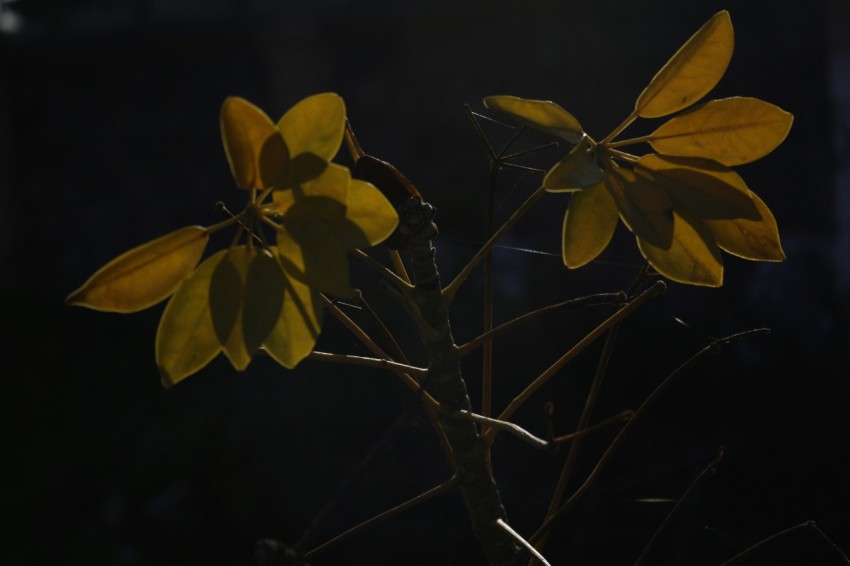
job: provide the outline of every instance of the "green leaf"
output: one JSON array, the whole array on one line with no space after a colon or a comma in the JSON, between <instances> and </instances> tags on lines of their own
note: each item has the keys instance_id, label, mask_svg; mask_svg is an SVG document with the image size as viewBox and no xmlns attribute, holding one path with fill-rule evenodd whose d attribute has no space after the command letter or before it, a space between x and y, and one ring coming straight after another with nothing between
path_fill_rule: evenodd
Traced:
<instances>
[{"instance_id":1,"label":"green leaf","mask_svg":"<svg viewBox=\"0 0 850 566\"><path fill-rule=\"evenodd\" d=\"M636 101L635 112L639 117L650 118L665 116L686 108L699 100L715 86L725 72L731 58L734 47L734 35L729 13L724 10L716 14L693 35L674 55L655 76Z\"/></svg>"},{"instance_id":2,"label":"green leaf","mask_svg":"<svg viewBox=\"0 0 850 566\"><path fill-rule=\"evenodd\" d=\"M242 371L248 366L252 354L247 348L243 334L242 307L247 273L255 252L245 246L238 246L229 249L223 259L218 263L211 276L209 295L209 307L216 336L230 362L237 371Z\"/></svg>"},{"instance_id":3,"label":"green leaf","mask_svg":"<svg viewBox=\"0 0 850 566\"><path fill-rule=\"evenodd\" d=\"M349 170L345 167L331 163L319 176L292 189L274 191L273 196L276 214L286 215L298 201L299 205L293 213L312 215L319 217L328 222L340 221L345 217L347 204L349 200L349 186L351 179Z\"/></svg>"},{"instance_id":4,"label":"green leaf","mask_svg":"<svg viewBox=\"0 0 850 566\"><path fill-rule=\"evenodd\" d=\"M334 93L322 93L305 98L287 111L277 124L292 157L305 153L311 154L325 161L331 161L337 153L341 144L345 127L345 106L342 98Z\"/></svg>"},{"instance_id":5,"label":"green leaf","mask_svg":"<svg viewBox=\"0 0 850 566\"><path fill-rule=\"evenodd\" d=\"M569 192L596 185L602 180L604 172L597 161L596 146L592 144L587 136L583 136L580 142L565 157L549 170L544 179L543 184L548 192Z\"/></svg>"},{"instance_id":6,"label":"green leaf","mask_svg":"<svg viewBox=\"0 0 850 566\"><path fill-rule=\"evenodd\" d=\"M755 98L735 97L725 99L713 100L679 115L664 123L651 134L648 141L657 152L668 156L699 157L712 159L724 165L731 166L752 162L770 153L786 138L793 121L793 116L776 106Z\"/></svg>"},{"instance_id":7,"label":"green leaf","mask_svg":"<svg viewBox=\"0 0 850 566\"><path fill-rule=\"evenodd\" d=\"M605 178L605 183L614 199L626 225L635 235L659 248L666 249L671 245L673 234L673 206L667 193L657 185L627 169L614 167Z\"/></svg>"},{"instance_id":8,"label":"green leaf","mask_svg":"<svg viewBox=\"0 0 850 566\"><path fill-rule=\"evenodd\" d=\"M332 228L322 220L305 215L288 214L284 219L283 229L278 231L277 238L278 249L281 261L290 277L295 277L320 291L339 297L350 297L352 292L349 283L349 276L347 255Z\"/></svg>"},{"instance_id":9,"label":"green leaf","mask_svg":"<svg viewBox=\"0 0 850 566\"><path fill-rule=\"evenodd\" d=\"M203 253L208 241L208 235L205 228L198 226L189 226L151 241L126 252L111 261L97 271L79 288L66 298L66 303L83 306L97 310L123 313L134 312L147 308L163 300L173 293L184 279L191 274Z\"/></svg>"},{"instance_id":10,"label":"green leaf","mask_svg":"<svg viewBox=\"0 0 850 566\"><path fill-rule=\"evenodd\" d=\"M663 157L653 154L640 157L635 169L638 173L664 189L677 209L686 209L698 217L705 219L729 219L736 218L759 219L760 215L753 202L752 195L742 178L732 170L713 161L704 159Z\"/></svg>"},{"instance_id":11,"label":"green leaf","mask_svg":"<svg viewBox=\"0 0 850 566\"><path fill-rule=\"evenodd\" d=\"M573 193L563 224L563 238L562 253L564 264L569 268L577 268L585 265L597 257L608 245L614 233L618 220L618 211L615 201L603 182L596 185Z\"/></svg>"},{"instance_id":12,"label":"green leaf","mask_svg":"<svg viewBox=\"0 0 850 566\"><path fill-rule=\"evenodd\" d=\"M715 237L718 244L721 248L731 254L745 259L761 261L784 261L785 255L781 245L776 221L770 210L756 194L750 193L760 216L757 220L742 219L724 220L706 220L705 223Z\"/></svg>"},{"instance_id":13,"label":"green leaf","mask_svg":"<svg viewBox=\"0 0 850 566\"><path fill-rule=\"evenodd\" d=\"M229 165L237 186L245 189L270 187L277 183L286 170L289 162L289 152L275 125L265 113L247 100L237 97L228 97L222 105L220 119L221 136Z\"/></svg>"},{"instance_id":14,"label":"green leaf","mask_svg":"<svg viewBox=\"0 0 850 566\"><path fill-rule=\"evenodd\" d=\"M264 342L264 347L272 358L288 369L292 369L313 350L322 325L323 309L321 298L318 292L296 278L286 275L286 290L280 315L274 328ZM275 248L271 248L274 255L280 252Z\"/></svg>"},{"instance_id":15,"label":"green leaf","mask_svg":"<svg viewBox=\"0 0 850 566\"><path fill-rule=\"evenodd\" d=\"M713 287L721 287L723 280L723 265L720 251L711 232L699 219L687 218L676 211L673 220L673 235L670 247L660 248L637 235L637 241L640 251L652 267L665 277L673 281L688 284Z\"/></svg>"},{"instance_id":16,"label":"green leaf","mask_svg":"<svg viewBox=\"0 0 850 566\"><path fill-rule=\"evenodd\" d=\"M376 245L388 238L395 230L399 222L398 213L383 193L370 183L354 179L350 183L349 199L344 222L333 227L343 247L348 250L372 246Z\"/></svg>"},{"instance_id":17,"label":"green leaf","mask_svg":"<svg viewBox=\"0 0 850 566\"><path fill-rule=\"evenodd\" d=\"M169 387L202 369L221 351L221 345L214 329L209 307L209 292L212 275L219 263L224 258L226 251L220 251L204 261L192 275L183 281L168 303L161 318L156 335L156 361L159 368L164 386Z\"/></svg>"},{"instance_id":18,"label":"green leaf","mask_svg":"<svg viewBox=\"0 0 850 566\"><path fill-rule=\"evenodd\" d=\"M503 95L485 97L483 101L485 107L505 112L516 118L522 123L529 126L565 140L572 144L576 144L581 140L584 133L580 124L572 115L557 104L551 101L524 99L515 96Z\"/></svg>"},{"instance_id":19,"label":"green leaf","mask_svg":"<svg viewBox=\"0 0 850 566\"><path fill-rule=\"evenodd\" d=\"M277 323L281 312L286 286L285 278L276 255L272 255L268 250L256 249L246 276L243 307L242 308L242 329L246 350L253 356L269 335Z\"/></svg>"}]
</instances>

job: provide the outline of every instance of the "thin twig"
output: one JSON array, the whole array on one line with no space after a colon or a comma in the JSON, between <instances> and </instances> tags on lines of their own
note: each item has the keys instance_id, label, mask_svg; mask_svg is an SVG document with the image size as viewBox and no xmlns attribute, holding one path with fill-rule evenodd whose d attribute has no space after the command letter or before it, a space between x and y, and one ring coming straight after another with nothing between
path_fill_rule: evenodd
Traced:
<instances>
[{"instance_id":1,"label":"thin twig","mask_svg":"<svg viewBox=\"0 0 850 566\"><path fill-rule=\"evenodd\" d=\"M808 528L812 529L822 538L834 548L844 561L850 564L850 560L833 541L828 538L823 531L819 529L814 521L809 520L777 532L756 543L730 559L724 562L719 566L725 566L756 550L778 538L789 534L797 530Z\"/></svg>"},{"instance_id":2,"label":"thin twig","mask_svg":"<svg viewBox=\"0 0 850 566\"><path fill-rule=\"evenodd\" d=\"M576 440L613 424L630 420L634 415L634 411L630 410L626 410L618 414L576 431L565 435L553 437L551 442L557 445Z\"/></svg>"},{"instance_id":3,"label":"thin twig","mask_svg":"<svg viewBox=\"0 0 850 566\"><path fill-rule=\"evenodd\" d=\"M700 473L691 483L685 491L665 517L645 547L636 561L634 566L640 566L662 533L673 518L692 494L706 479L714 474L723 454L722 446L715 457Z\"/></svg>"},{"instance_id":4,"label":"thin twig","mask_svg":"<svg viewBox=\"0 0 850 566\"><path fill-rule=\"evenodd\" d=\"M351 252L354 257L360 260L393 285L405 294L412 290L413 286L395 273L360 249L356 249Z\"/></svg>"},{"instance_id":5,"label":"thin twig","mask_svg":"<svg viewBox=\"0 0 850 566\"><path fill-rule=\"evenodd\" d=\"M547 382L570 361L613 326L628 316L650 299L666 291L666 285L663 281L659 281L630 302L625 305L604 321L584 337L572 348L527 386L508 406L499 416L499 420L507 420L524 402ZM491 429L484 436L486 441L492 441L491 437L495 435L496 431Z\"/></svg>"},{"instance_id":6,"label":"thin twig","mask_svg":"<svg viewBox=\"0 0 850 566\"><path fill-rule=\"evenodd\" d=\"M466 343L458 347L458 355L462 357L467 355L482 345L486 340L494 338L511 330L515 327L530 321L535 318L568 309L583 306L589 306L609 304L622 304L625 300L625 294L621 293L602 293L578 298L547 306L527 313L502 324Z\"/></svg>"},{"instance_id":7,"label":"thin twig","mask_svg":"<svg viewBox=\"0 0 850 566\"><path fill-rule=\"evenodd\" d=\"M521 440L534 447L546 450L550 450L553 445L546 441L536 436L514 423L509 422L492 418L465 410L460 410L453 413L453 415L474 422L507 432L515 436Z\"/></svg>"},{"instance_id":8,"label":"thin twig","mask_svg":"<svg viewBox=\"0 0 850 566\"><path fill-rule=\"evenodd\" d=\"M635 424L660 395L688 369L697 361L710 353L715 352L723 346L740 339L755 335L767 334L770 330L763 328L759 328L738 333L713 341L684 362L665 378L650 394L638 408L632 417L620 431L610 444L584 482L573 494L550 518L545 521L529 540L533 543L541 538L562 515L579 499L588 491Z\"/></svg>"},{"instance_id":9,"label":"thin twig","mask_svg":"<svg viewBox=\"0 0 850 566\"><path fill-rule=\"evenodd\" d=\"M389 255L394 268L398 276L407 284L412 286L412 282L408 274L402 258L398 250L388 249Z\"/></svg>"},{"instance_id":10,"label":"thin twig","mask_svg":"<svg viewBox=\"0 0 850 566\"><path fill-rule=\"evenodd\" d=\"M355 296L356 300L372 319L378 327L385 340L390 346L396 358L407 364L409 363L408 359L395 337L389 330L387 326L366 300L361 290L355 290Z\"/></svg>"},{"instance_id":11,"label":"thin twig","mask_svg":"<svg viewBox=\"0 0 850 566\"><path fill-rule=\"evenodd\" d=\"M502 519L498 519L497 524L506 532L521 546L544 566L551 566L549 562L533 546L514 530Z\"/></svg>"},{"instance_id":12,"label":"thin twig","mask_svg":"<svg viewBox=\"0 0 850 566\"><path fill-rule=\"evenodd\" d=\"M314 556L330 548L345 539L365 529L381 522L407 510L442 493L449 490L458 484L458 478L454 476L448 480L422 493L353 527L312 549L304 555L307 558Z\"/></svg>"},{"instance_id":13,"label":"thin twig","mask_svg":"<svg viewBox=\"0 0 850 566\"><path fill-rule=\"evenodd\" d=\"M308 359L330 363L355 365L389 370L395 372L403 372L410 375L419 380L423 379L427 375L428 369L416 367L406 364L392 361L388 359L363 357L354 355L329 353L314 351L308 355Z\"/></svg>"}]
</instances>

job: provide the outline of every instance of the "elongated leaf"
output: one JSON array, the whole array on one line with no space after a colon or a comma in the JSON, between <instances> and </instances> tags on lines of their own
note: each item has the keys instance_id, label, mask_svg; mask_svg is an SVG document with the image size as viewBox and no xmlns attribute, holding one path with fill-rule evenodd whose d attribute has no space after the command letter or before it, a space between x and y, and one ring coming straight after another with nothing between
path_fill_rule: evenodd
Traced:
<instances>
[{"instance_id":1,"label":"elongated leaf","mask_svg":"<svg viewBox=\"0 0 850 566\"><path fill-rule=\"evenodd\" d=\"M755 220L742 219L724 220L705 220L706 224L716 239L719 246L729 253L745 259L761 261L784 261L785 255L781 245L776 221L770 210L757 195L751 193L755 205L759 213L759 219Z\"/></svg>"},{"instance_id":2,"label":"elongated leaf","mask_svg":"<svg viewBox=\"0 0 850 566\"><path fill-rule=\"evenodd\" d=\"M278 232L277 237L278 250L283 264L290 278L295 277L320 291L340 297L348 297L352 293L349 283L348 258L345 251L331 227L321 220L313 217L298 215L287 215L284 220L283 229Z\"/></svg>"},{"instance_id":3,"label":"elongated leaf","mask_svg":"<svg viewBox=\"0 0 850 566\"><path fill-rule=\"evenodd\" d=\"M321 328L324 311L319 293L294 277L286 276L286 291L280 316L274 328L264 342L264 347L272 358L288 369L292 369L313 350ZM274 247L271 252L278 253Z\"/></svg>"},{"instance_id":4,"label":"elongated leaf","mask_svg":"<svg viewBox=\"0 0 850 566\"><path fill-rule=\"evenodd\" d=\"M787 136L793 121L793 116L776 106L755 98L737 97L710 101L675 117L663 124L652 133L648 141L657 152L668 156L699 157L711 159L728 166L738 165L754 161L773 151Z\"/></svg>"},{"instance_id":5,"label":"elongated leaf","mask_svg":"<svg viewBox=\"0 0 850 566\"><path fill-rule=\"evenodd\" d=\"M333 226L338 238L344 249L349 250L377 245L391 235L395 230L399 222L398 213L383 193L370 183L354 179L350 183L349 199L344 221Z\"/></svg>"},{"instance_id":6,"label":"elongated leaf","mask_svg":"<svg viewBox=\"0 0 850 566\"><path fill-rule=\"evenodd\" d=\"M249 364L251 355L245 343L243 328L243 306L245 281L249 267L256 251L245 246L237 246L228 250L224 258L218 263L211 276L209 295L209 307L215 332L226 356L237 371L243 371Z\"/></svg>"},{"instance_id":7,"label":"elongated leaf","mask_svg":"<svg viewBox=\"0 0 850 566\"><path fill-rule=\"evenodd\" d=\"M277 256L268 251L259 249L255 252L246 276L244 298L242 313L242 330L246 349L249 354L253 356L269 335L277 323L281 312L286 286L284 275L279 263Z\"/></svg>"},{"instance_id":8,"label":"elongated leaf","mask_svg":"<svg viewBox=\"0 0 850 566\"><path fill-rule=\"evenodd\" d=\"M337 153L342 141L345 125L345 105L342 98L334 93L322 93L305 98L287 111L277 125L293 158L304 153L311 154L325 161L331 161Z\"/></svg>"},{"instance_id":9,"label":"elongated leaf","mask_svg":"<svg viewBox=\"0 0 850 566\"><path fill-rule=\"evenodd\" d=\"M191 274L202 255L208 241L208 235L205 228L198 226L189 226L151 241L126 252L108 263L96 272L79 288L66 298L66 303L83 306L97 310L123 313L134 312L147 308L165 299L174 292L183 279Z\"/></svg>"},{"instance_id":10,"label":"elongated leaf","mask_svg":"<svg viewBox=\"0 0 850 566\"><path fill-rule=\"evenodd\" d=\"M505 112L516 118L522 123L529 126L565 140L572 144L577 144L584 134L580 124L572 115L557 104L551 101L525 99L514 96L504 95L497 95L484 98L483 102L485 107Z\"/></svg>"},{"instance_id":11,"label":"elongated leaf","mask_svg":"<svg viewBox=\"0 0 850 566\"><path fill-rule=\"evenodd\" d=\"M569 192L596 185L602 180L604 173L597 160L595 148L585 135L578 144L565 157L549 170L544 179L543 186L550 192Z\"/></svg>"},{"instance_id":12,"label":"elongated leaf","mask_svg":"<svg viewBox=\"0 0 850 566\"><path fill-rule=\"evenodd\" d=\"M615 201L602 181L596 185L573 193L563 224L563 238L562 253L564 264L569 268L577 268L587 264L598 256L608 245L614 233L618 220L618 211Z\"/></svg>"},{"instance_id":13,"label":"elongated leaf","mask_svg":"<svg viewBox=\"0 0 850 566\"><path fill-rule=\"evenodd\" d=\"M708 219L720 219L743 218L754 220L760 218L750 192L742 178L732 170L713 161L704 159L663 157L653 154L640 157L635 169L642 176L647 178L665 190L676 208L688 210L699 218Z\"/></svg>"},{"instance_id":14,"label":"elongated leaf","mask_svg":"<svg viewBox=\"0 0 850 566\"><path fill-rule=\"evenodd\" d=\"M265 113L247 100L237 97L228 97L221 107L220 126L223 143L228 162L237 185L242 189L272 187L279 180L286 170L289 162L289 152L275 125Z\"/></svg>"},{"instance_id":15,"label":"elongated leaf","mask_svg":"<svg viewBox=\"0 0 850 566\"><path fill-rule=\"evenodd\" d=\"M721 286L723 281L723 267L721 253L711 232L699 219L686 218L677 211L674 215L674 227L671 245L667 248L659 248L638 235L637 239L638 247L651 266L665 277L673 281L695 285L715 287Z\"/></svg>"},{"instance_id":16,"label":"elongated leaf","mask_svg":"<svg viewBox=\"0 0 850 566\"><path fill-rule=\"evenodd\" d=\"M664 250L671 245L673 234L673 206L668 195L662 188L646 179L622 168L613 168L605 178L605 182L628 228L641 238Z\"/></svg>"},{"instance_id":17,"label":"elongated leaf","mask_svg":"<svg viewBox=\"0 0 850 566\"><path fill-rule=\"evenodd\" d=\"M202 369L221 351L221 345L214 329L209 307L209 293L212 274L225 255L226 251L221 251L204 261L194 273L182 283L167 305L160 321L156 335L156 361L159 368L164 386L169 387Z\"/></svg>"},{"instance_id":18,"label":"elongated leaf","mask_svg":"<svg viewBox=\"0 0 850 566\"><path fill-rule=\"evenodd\" d=\"M729 13L724 10L716 14L693 35L674 55L655 76L636 101L635 110L638 116L646 118L665 116L686 108L699 100L715 86L725 72L731 58L734 47L734 35Z\"/></svg>"}]
</instances>

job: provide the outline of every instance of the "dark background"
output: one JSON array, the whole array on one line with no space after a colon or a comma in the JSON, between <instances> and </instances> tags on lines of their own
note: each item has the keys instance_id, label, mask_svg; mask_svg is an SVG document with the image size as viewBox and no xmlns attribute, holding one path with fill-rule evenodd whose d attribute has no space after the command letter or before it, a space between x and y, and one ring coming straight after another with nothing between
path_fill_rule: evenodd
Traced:
<instances>
[{"instance_id":1,"label":"dark background","mask_svg":"<svg viewBox=\"0 0 850 566\"><path fill-rule=\"evenodd\" d=\"M717 564L775 532L811 519L845 552L850 551L849 475L850 305L850 14L843 0L756 2L574 0L357 2L19 0L0 3L0 358L3 365L0 563L9 564L252 564L254 541L268 536L293 544L329 500L333 505L315 527L313 545L448 478L451 473L414 399L390 374L306 362L290 373L261 358L239 375L221 358L171 391L161 388L154 362L153 338L162 306L128 317L66 307L62 300L96 269L124 250L181 226L216 222L215 201L240 206L218 135L218 108L226 95L244 95L276 118L300 98L329 89L342 95L364 148L403 169L439 211L439 260L445 280L454 275L482 239L488 158L463 109L464 102L480 112L483 95L504 94L557 100L598 140L620 122L655 71L713 12L728 7L736 30L736 50L728 72L711 96L754 95L796 115L790 137L773 155L738 170L777 215L787 262L757 265L726 256L726 285L717 291L675 285L624 324L595 420L635 407L661 379L712 338L758 327L771 327L771 336L748 339L695 366L660 399L573 514L555 528L547 553L554 564L617 564L633 562L675 500L723 445L725 458L666 530L648 563ZM565 195L550 195L503 242L553 255L498 249L497 322L557 300L627 287L642 262L623 227L599 262L568 273L557 256ZM315 564L474 564L480 561L459 496L452 492L352 538L310 561ZM496 407L503 407L518 390L610 311L600 308L550 317L496 342ZM513 527L527 535L538 525L562 461L500 436L493 461ZM600 349L595 344L516 416L517 420L542 435L542 402L555 401L558 432L574 428ZM749 563L840 563L837 553L811 529L801 529L774 542ZM457 341L471 340L479 330L481 281L472 279L452 312ZM507 174L499 182L498 219L503 219L535 187L536 179ZM421 364L417 335L380 292L369 296ZM328 318L318 349L363 354L361 346ZM585 478L613 431L587 442L576 478ZM478 399L478 357L465 367L473 399ZM486 131L503 143L509 130L489 123ZM356 269L359 284L369 291L375 277ZM546 140L531 133L519 140L520 149ZM558 155L552 151L530 160L551 163Z\"/></svg>"}]
</instances>

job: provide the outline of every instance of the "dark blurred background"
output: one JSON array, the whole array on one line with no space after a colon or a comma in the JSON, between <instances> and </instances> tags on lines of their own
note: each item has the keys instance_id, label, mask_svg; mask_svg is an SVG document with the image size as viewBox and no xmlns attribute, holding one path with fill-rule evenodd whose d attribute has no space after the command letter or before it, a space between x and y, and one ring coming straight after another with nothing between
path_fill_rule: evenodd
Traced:
<instances>
[{"instance_id":1,"label":"dark blurred background","mask_svg":"<svg viewBox=\"0 0 850 566\"><path fill-rule=\"evenodd\" d=\"M695 366L660 399L573 514L557 526L546 552L554 564L620 564L633 562L675 501L723 445L725 458L662 535L647 563L718 564L775 532L811 520L845 552L850 551L850 416L850 158L850 7L845 0L734 2L655 0L400 1L142 0L0 0L0 346L3 368L0 562L4 564L253 564L254 541L268 536L292 545L330 501L310 535L307 548L448 478L451 473L415 400L390 374L307 362L289 372L261 358L237 375L223 358L169 391L160 387L152 344L161 306L128 317L66 307L62 299L104 263L130 247L185 225L216 223L215 201L240 206L218 135L218 109L226 95L243 95L276 118L299 99L319 91L339 92L364 149L399 166L437 208L441 234L436 243L444 279L453 276L482 240L488 157L463 108L493 93L555 100L573 113L597 140L620 122L645 84L686 38L719 9L729 8L736 31L736 50L728 72L711 96L754 95L796 115L788 140L769 157L738 170L777 215L787 262L757 265L726 256L726 285L717 291L675 285L624 324L594 421L634 407L675 367L714 338L757 327L771 327L771 336L748 339ZM557 254L566 195L549 195L507 237L504 248L497 250L497 323L554 301L628 287L642 262L623 227L600 260L577 272L565 271ZM481 560L458 494L451 492L363 533L310 560L315 564L477 564ZM601 307L550 317L496 343L496 407L503 407L520 388L611 311ZM563 460L500 436L493 459L513 527L527 535L537 527ZM601 348L597 343L532 400L516 419L543 435L542 405L554 401L558 433L573 431ZM799 529L737 563L841 564L838 553L812 529ZM479 332L481 280L471 280L451 314L459 343ZM498 182L497 217L503 220L539 182L508 173ZM423 360L413 328L378 291L368 294L419 363ZM318 349L352 353L365 352L335 321L327 319ZM573 483L585 476L614 433L611 429L586 442ZM465 370L477 406L480 358L472 357ZM509 129L487 121L486 130L500 144L510 137ZM547 141L530 133L518 140L519 149ZM372 289L373 275L354 268L364 290ZM559 153L550 149L527 162L551 163Z\"/></svg>"}]
</instances>

